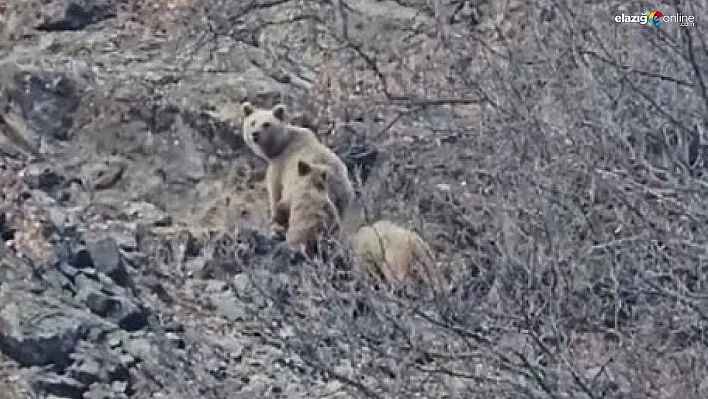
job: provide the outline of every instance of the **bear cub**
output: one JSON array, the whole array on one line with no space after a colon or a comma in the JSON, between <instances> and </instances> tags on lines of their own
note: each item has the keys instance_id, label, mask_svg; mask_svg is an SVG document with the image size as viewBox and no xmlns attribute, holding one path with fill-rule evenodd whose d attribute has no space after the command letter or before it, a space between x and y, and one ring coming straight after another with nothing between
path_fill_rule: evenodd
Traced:
<instances>
[{"instance_id":1,"label":"bear cub","mask_svg":"<svg viewBox=\"0 0 708 399\"><path fill-rule=\"evenodd\" d=\"M380 274L387 283L395 286L407 282L428 283L440 289L441 281L435 266L435 262L432 250L422 237L414 231L398 225L388 220L380 220L371 225L362 226L351 238L352 248L356 257L373 275ZM415 265L421 265L423 270L414 270Z\"/></svg>"},{"instance_id":2,"label":"bear cub","mask_svg":"<svg viewBox=\"0 0 708 399\"><path fill-rule=\"evenodd\" d=\"M310 254L316 252L318 242L323 238L338 237L341 231L341 222L337 208L331 200L327 192L328 184L331 172L328 167L299 160L297 164L297 179L290 183L294 185L276 205L273 221L285 227L285 244L291 250Z\"/></svg>"}]
</instances>

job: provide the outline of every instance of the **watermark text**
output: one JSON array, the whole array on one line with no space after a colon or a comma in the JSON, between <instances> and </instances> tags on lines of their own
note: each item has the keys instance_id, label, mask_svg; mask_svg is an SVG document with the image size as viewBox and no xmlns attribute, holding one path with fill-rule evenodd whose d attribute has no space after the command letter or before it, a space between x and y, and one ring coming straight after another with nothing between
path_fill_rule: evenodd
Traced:
<instances>
[{"instance_id":1,"label":"watermark text","mask_svg":"<svg viewBox=\"0 0 708 399\"><path fill-rule=\"evenodd\" d=\"M620 23L635 23L643 25L650 24L657 26L661 26L663 24L676 23L683 27L695 26L695 16L678 13L667 15L664 14L659 11L654 11L650 12L645 12L637 15L627 14L623 13L614 17L615 22Z\"/></svg>"}]
</instances>

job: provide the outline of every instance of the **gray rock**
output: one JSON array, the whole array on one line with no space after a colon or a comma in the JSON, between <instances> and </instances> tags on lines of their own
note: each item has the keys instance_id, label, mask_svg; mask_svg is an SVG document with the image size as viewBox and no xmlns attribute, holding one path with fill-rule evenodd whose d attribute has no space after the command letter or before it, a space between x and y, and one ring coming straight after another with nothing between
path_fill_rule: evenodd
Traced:
<instances>
[{"instance_id":1,"label":"gray rock","mask_svg":"<svg viewBox=\"0 0 708 399\"><path fill-rule=\"evenodd\" d=\"M42 190L38 189L30 189L29 192L32 199L39 205L46 208L56 206L57 202L50 194Z\"/></svg>"},{"instance_id":2,"label":"gray rock","mask_svg":"<svg viewBox=\"0 0 708 399\"><path fill-rule=\"evenodd\" d=\"M94 264L89 251L87 247L81 246L75 250L71 256L70 265L76 268L82 269L89 268L93 268Z\"/></svg>"},{"instance_id":3,"label":"gray rock","mask_svg":"<svg viewBox=\"0 0 708 399\"><path fill-rule=\"evenodd\" d=\"M112 188L121 178L125 169L125 164L121 162L111 162L108 161L92 165L86 173L87 177L88 183L94 190L102 190Z\"/></svg>"},{"instance_id":4,"label":"gray rock","mask_svg":"<svg viewBox=\"0 0 708 399\"><path fill-rule=\"evenodd\" d=\"M47 210L49 221L55 226L57 230L60 234L65 235L69 232L74 232L77 226L76 222L72 216L67 215L64 211L57 207L48 207Z\"/></svg>"},{"instance_id":5,"label":"gray rock","mask_svg":"<svg viewBox=\"0 0 708 399\"><path fill-rule=\"evenodd\" d=\"M43 22L40 23L36 28L41 31L71 31L80 30L90 25L101 21L115 15L117 2L113 0L73 0L71 1L56 1L50 2L52 6Z\"/></svg>"},{"instance_id":6,"label":"gray rock","mask_svg":"<svg viewBox=\"0 0 708 399\"><path fill-rule=\"evenodd\" d=\"M87 249L92 261L93 266L96 270L105 274L110 277L119 285L127 288L130 279L121 256L118 246L115 240L109 237L87 243Z\"/></svg>"},{"instance_id":7,"label":"gray rock","mask_svg":"<svg viewBox=\"0 0 708 399\"><path fill-rule=\"evenodd\" d=\"M180 335L176 333L172 332L167 332L164 337L176 347L182 349L183 349L185 345L184 341Z\"/></svg>"},{"instance_id":8,"label":"gray rock","mask_svg":"<svg viewBox=\"0 0 708 399\"><path fill-rule=\"evenodd\" d=\"M109 330L110 326L93 317L89 314L78 309L69 306L50 296L38 296L8 284L2 284L0 288L0 350L24 366L55 364L61 366L70 364L69 354L73 352L78 341L89 334L91 329Z\"/></svg>"},{"instance_id":9,"label":"gray rock","mask_svg":"<svg viewBox=\"0 0 708 399\"><path fill-rule=\"evenodd\" d=\"M236 300L233 294L229 292L212 294L209 298L211 303L215 308L217 313L221 316L231 321L241 321L246 320L246 310L241 302Z\"/></svg>"},{"instance_id":10,"label":"gray rock","mask_svg":"<svg viewBox=\"0 0 708 399\"><path fill-rule=\"evenodd\" d=\"M78 269L66 263L60 263L58 267L58 270L63 274L69 278L73 280L79 273Z\"/></svg>"},{"instance_id":11,"label":"gray rock","mask_svg":"<svg viewBox=\"0 0 708 399\"><path fill-rule=\"evenodd\" d=\"M63 176L53 168L47 165L38 164L34 164L29 166L25 169L24 180L30 189L35 189L47 192L51 192L59 186L64 180Z\"/></svg>"},{"instance_id":12,"label":"gray rock","mask_svg":"<svg viewBox=\"0 0 708 399\"><path fill-rule=\"evenodd\" d=\"M343 388L343 384L337 380L332 380L326 384L325 389L328 392L335 392L340 390Z\"/></svg>"},{"instance_id":13,"label":"gray rock","mask_svg":"<svg viewBox=\"0 0 708 399\"><path fill-rule=\"evenodd\" d=\"M58 196L60 202L64 204L71 204L81 206L86 206L90 201L90 195L85 189L83 185L79 182L75 180L71 180Z\"/></svg>"},{"instance_id":14,"label":"gray rock","mask_svg":"<svg viewBox=\"0 0 708 399\"><path fill-rule=\"evenodd\" d=\"M137 360L156 359L158 353L158 349L149 339L143 338L132 338L126 340L123 345L124 350L131 356Z\"/></svg>"},{"instance_id":15,"label":"gray rock","mask_svg":"<svg viewBox=\"0 0 708 399\"><path fill-rule=\"evenodd\" d=\"M67 369L66 375L88 385L98 382L102 382L109 383L115 381L126 381L129 377L129 373L127 368L118 356L105 350L94 348L86 343L82 349L71 356L74 361Z\"/></svg>"},{"instance_id":16,"label":"gray rock","mask_svg":"<svg viewBox=\"0 0 708 399\"><path fill-rule=\"evenodd\" d=\"M159 204L165 193L165 187L166 177L165 172L161 169L147 171L130 169L129 171L131 178L125 180L125 189L129 196L129 200L141 202L146 201Z\"/></svg>"},{"instance_id":17,"label":"gray rock","mask_svg":"<svg viewBox=\"0 0 708 399\"><path fill-rule=\"evenodd\" d=\"M228 288L227 284L223 281L214 279L206 280L206 284L205 284L203 292L207 294L221 293L227 290Z\"/></svg>"},{"instance_id":18,"label":"gray rock","mask_svg":"<svg viewBox=\"0 0 708 399\"><path fill-rule=\"evenodd\" d=\"M68 368L68 375L81 382L87 385L89 385L94 382L101 381L106 379L105 373L102 369L101 365L97 359L89 358L87 359L83 359L76 361Z\"/></svg>"},{"instance_id":19,"label":"gray rock","mask_svg":"<svg viewBox=\"0 0 708 399\"><path fill-rule=\"evenodd\" d=\"M284 396L288 398L292 398L301 397L300 393L302 389L302 388L300 384L290 383L285 387L284 392Z\"/></svg>"},{"instance_id":20,"label":"gray rock","mask_svg":"<svg viewBox=\"0 0 708 399\"><path fill-rule=\"evenodd\" d=\"M59 140L66 140L70 137L69 132L73 124L73 115L79 104L79 99L75 82L63 74L52 72L43 72L36 74L28 72L20 72L15 77L15 86L9 90L10 98L19 104L23 117L29 122L29 126L39 134Z\"/></svg>"},{"instance_id":21,"label":"gray rock","mask_svg":"<svg viewBox=\"0 0 708 399\"><path fill-rule=\"evenodd\" d=\"M206 176L202 160L195 154L186 154L182 153L177 156L171 157L176 160L166 165L165 171L167 175L167 182L173 184L181 184L186 183L195 184L201 181Z\"/></svg>"},{"instance_id":22,"label":"gray rock","mask_svg":"<svg viewBox=\"0 0 708 399\"><path fill-rule=\"evenodd\" d=\"M261 397L265 394L268 387L268 382L264 376L259 375L255 375L250 378L248 385L242 390L241 394L246 395L253 395L250 397Z\"/></svg>"},{"instance_id":23,"label":"gray rock","mask_svg":"<svg viewBox=\"0 0 708 399\"><path fill-rule=\"evenodd\" d=\"M110 236L115 240L119 248L126 251L135 251L137 248L137 244L134 232L120 231L116 229L110 232Z\"/></svg>"},{"instance_id":24,"label":"gray rock","mask_svg":"<svg viewBox=\"0 0 708 399\"><path fill-rule=\"evenodd\" d=\"M136 363L136 359L132 356L128 354L121 354L119 358L120 362L126 367L131 367L135 365Z\"/></svg>"},{"instance_id":25,"label":"gray rock","mask_svg":"<svg viewBox=\"0 0 708 399\"><path fill-rule=\"evenodd\" d=\"M129 398L125 394L120 392L116 392L112 386L107 386L107 384L95 384L90 387L90 389L83 394L83 399L125 399ZM117 384L125 384L122 382L116 381Z\"/></svg>"},{"instance_id":26,"label":"gray rock","mask_svg":"<svg viewBox=\"0 0 708 399\"><path fill-rule=\"evenodd\" d=\"M197 258L188 259L185 263L185 268L186 272L190 275L199 275L204 269L206 265L206 260L202 257L195 257Z\"/></svg>"},{"instance_id":27,"label":"gray rock","mask_svg":"<svg viewBox=\"0 0 708 399\"><path fill-rule=\"evenodd\" d=\"M26 280L33 275L33 270L26 262L17 257L13 251L3 242L0 241L0 258L3 262L0 262L0 282L6 283L5 282Z\"/></svg>"},{"instance_id":28,"label":"gray rock","mask_svg":"<svg viewBox=\"0 0 708 399\"><path fill-rule=\"evenodd\" d=\"M272 275L268 270L254 270L252 276L246 273L237 274L234 278L233 291L235 296L241 301L261 307L266 306L267 300L257 288L256 284L266 284L271 279Z\"/></svg>"},{"instance_id":29,"label":"gray rock","mask_svg":"<svg viewBox=\"0 0 708 399\"><path fill-rule=\"evenodd\" d=\"M43 279L51 286L61 290L62 289L71 288L72 284L71 280L57 268L50 268L42 275Z\"/></svg>"},{"instance_id":30,"label":"gray rock","mask_svg":"<svg viewBox=\"0 0 708 399\"><path fill-rule=\"evenodd\" d=\"M112 348L116 348L120 346L122 342L122 335L116 334L114 334L107 338L108 347Z\"/></svg>"},{"instance_id":31,"label":"gray rock","mask_svg":"<svg viewBox=\"0 0 708 399\"><path fill-rule=\"evenodd\" d=\"M142 223L149 226L168 226L172 224L172 219L170 215L153 204L142 201L134 201L126 204L120 215L123 218L130 220L137 219Z\"/></svg>"},{"instance_id":32,"label":"gray rock","mask_svg":"<svg viewBox=\"0 0 708 399\"><path fill-rule=\"evenodd\" d=\"M171 244L173 251L176 255L176 259L180 262L184 262L191 258L199 256L201 249L201 245L193 234L184 228L171 240Z\"/></svg>"},{"instance_id":33,"label":"gray rock","mask_svg":"<svg viewBox=\"0 0 708 399\"><path fill-rule=\"evenodd\" d=\"M106 287L111 287L110 291L113 291L114 287L112 287L116 284L113 279L102 272L96 272L93 276L98 282Z\"/></svg>"},{"instance_id":34,"label":"gray rock","mask_svg":"<svg viewBox=\"0 0 708 399\"><path fill-rule=\"evenodd\" d=\"M129 384L125 381L113 381L111 384L111 388L113 392L121 394L125 392L125 391L129 389ZM126 396L122 395L120 396L124 397Z\"/></svg>"},{"instance_id":35,"label":"gray rock","mask_svg":"<svg viewBox=\"0 0 708 399\"><path fill-rule=\"evenodd\" d=\"M233 286L235 291L238 295L243 296L251 294L255 288L252 283L247 273L241 273L234 276L233 281Z\"/></svg>"},{"instance_id":36,"label":"gray rock","mask_svg":"<svg viewBox=\"0 0 708 399\"><path fill-rule=\"evenodd\" d=\"M83 303L95 314L117 324L119 327L128 331L134 331L143 328L147 323L147 318L148 312L142 305L128 296L124 289L118 286L108 287L93 279L88 276L82 274L77 276L75 282L77 291L76 298Z\"/></svg>"},{"instance_id":37,"label":"gray rock","mask_svg":"<svg viewBox=\"0 0 708 399\"><path fill-rule=\"evenodd\" d=\"M37 373L32 379L32 385L35 390L67 398L71 398L82 399L84 393L88 388L86 385L72 378L52 373Z\"/></svg>"}]
</instances>

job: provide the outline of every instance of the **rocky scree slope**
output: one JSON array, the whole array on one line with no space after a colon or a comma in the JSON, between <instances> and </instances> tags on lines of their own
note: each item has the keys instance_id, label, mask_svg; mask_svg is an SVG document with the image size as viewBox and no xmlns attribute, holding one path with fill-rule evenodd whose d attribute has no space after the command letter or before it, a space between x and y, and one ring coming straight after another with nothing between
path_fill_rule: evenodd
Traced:
<instances>
[{"instance_id":1,"label":"rocky scree slope","mask_svg":"<svg viewBox=\"0 0 708 399\"><path fill-rule=\"evenodd\" d=\"M342 397L341 384L321 378L263 336L265 303L235 259L254 265L264 263L275 241L258 229L265 216L262 204L262 163L247 154L233 127L212 116L213 100L250 98L267 104L293 91L246 61L235 81L199 76L175 78L168 70L178 68L160 31L168 22L139 15L140 9L160 10L165 4L107 0L99 2L49 1L44 4L12 2L2 6L4 30L1 44L0 103L3 116L0 167L0 387L3 398L51 397L58 398L137 398L312 397ZM349 166L361 164L362 154L372 153L361 139L356 146L345 142ZM156 35L134 41L136 29L146 29L149 20ZM209 228L222 230L219 234L199 234ZM256 58L258 49L243 49ZM233 88L231 93L220 93L225 85ZM276 284L287 284L282 274Z\"/></svg>"}]
</instances>

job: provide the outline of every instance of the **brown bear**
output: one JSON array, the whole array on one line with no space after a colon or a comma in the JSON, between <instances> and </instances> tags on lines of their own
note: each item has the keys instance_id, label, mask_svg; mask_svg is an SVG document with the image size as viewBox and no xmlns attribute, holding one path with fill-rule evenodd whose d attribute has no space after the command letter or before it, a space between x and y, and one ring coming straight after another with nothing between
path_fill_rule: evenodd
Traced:
<instances>
[{"instance_id":1,"label":"brown bear","mask_svg":"<svg viewBox=\"0 0 708 399\"><path fill-rule=\"evenodd\" d=\"M242 127L244 140L249 148L258 156L268 161L268 167L266 173L266 184L272 218L275 213L276 204L283 198L290 195L292 183L300 179L298 164L300 160L310 165L319 164L328 167L327 191L338 212L340 219L344 219L345 212L354 199L354 190L345 164L334 152L320 142L312 130L292 125L285 120L285 106L281 104L276 105L271 109L260 109L245 101L241 106L243 121Z\"/></svg>"},{"instance_id":2,"label":"brown bear","mask_svg":"<svg viewBox=\"0 0 708 399\"><path fill-rule=\"evenodd\" d=\"M418 276L421 282L431 282L435 287L440 288L440 280L436 269L432 250L419 234L413 231L399 226L389 220L380 220L371 225L366 225L360 228L351 238L352 248L355 256L362 265L372 268L371 271L379 271L386 283L395 286L405 282L412 282L412 267L418 262L423 266L423 275Z\"/></svg>"},{"instance_id":3,"label":"brown bear","mask_svg":"<svg viewBox=\"0 0 708 399\"><path fill-rule=\"evenodd\" d=\"M341 231L341 221L338 210L327 194L328 182L331 176L331 171L326 165L316 164L311 164L303 160L297 160L297 177L289 181L292 187L275 206L274 221L285 228L285 243L292 250L308 254L315 253L319 239L331 237L338 237Z\"/></svg>"}]
</instances>

